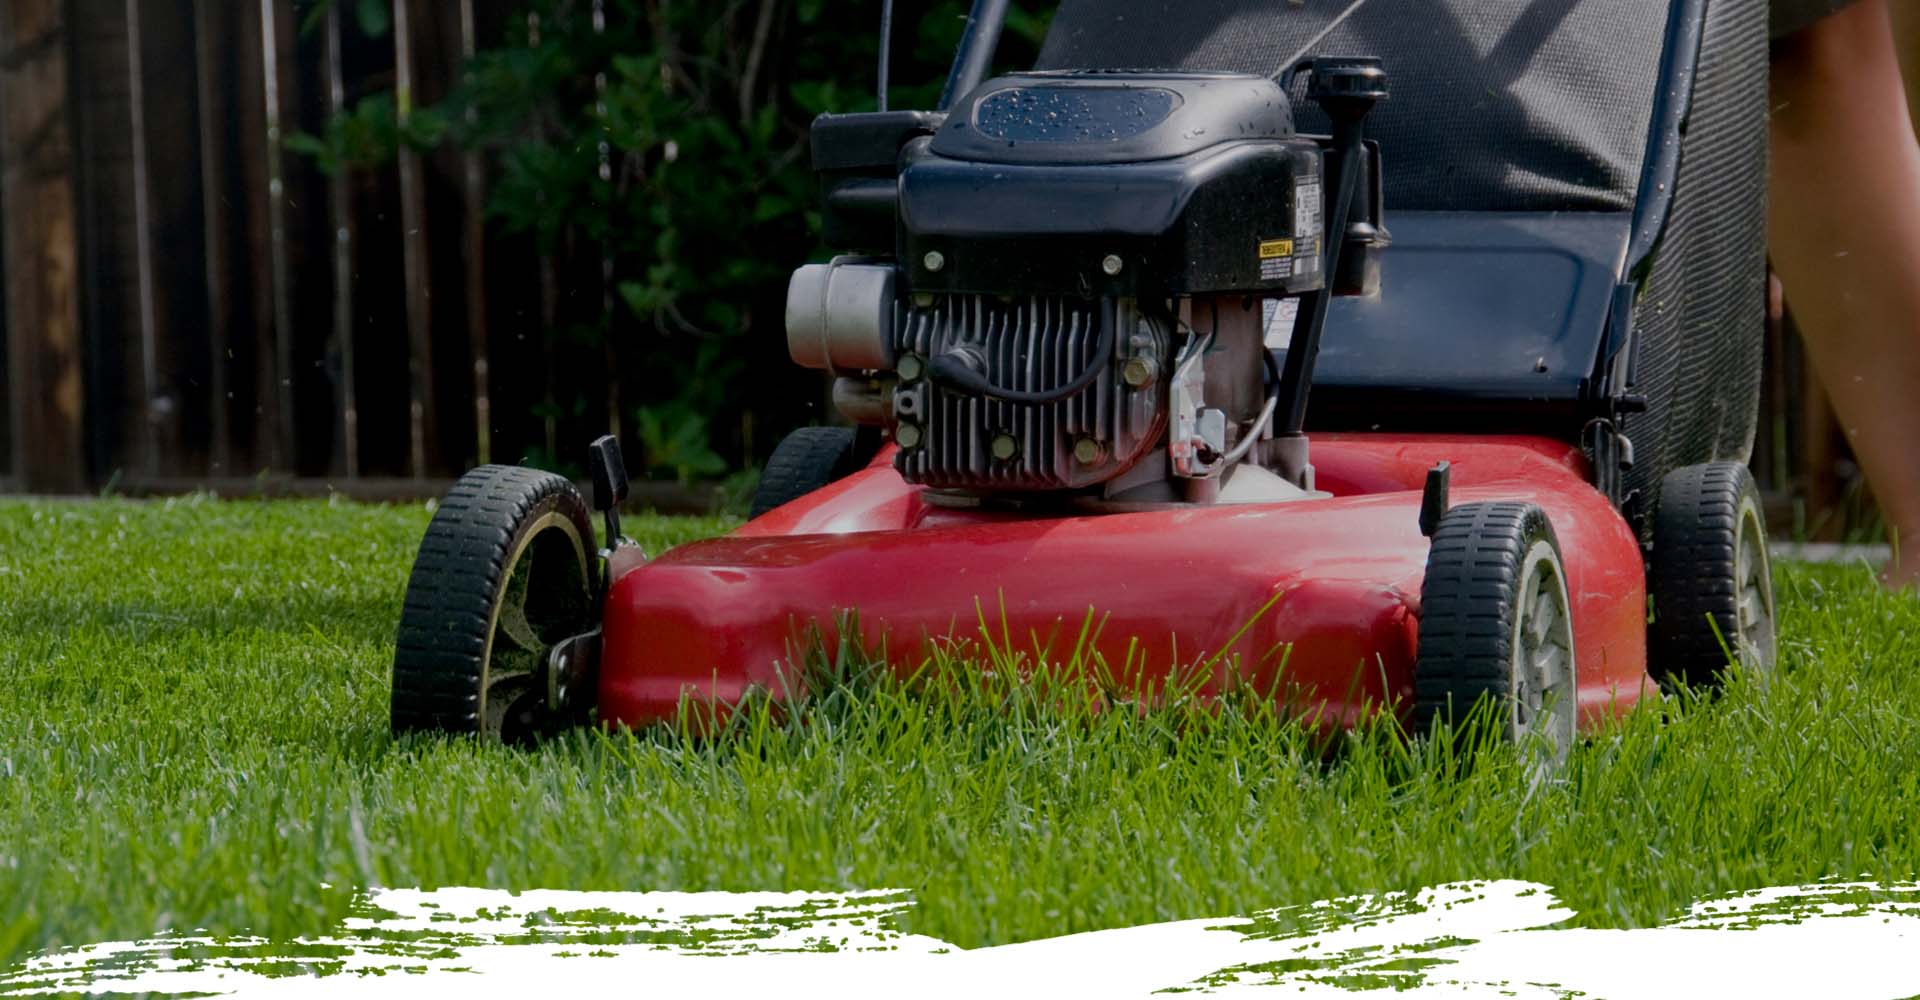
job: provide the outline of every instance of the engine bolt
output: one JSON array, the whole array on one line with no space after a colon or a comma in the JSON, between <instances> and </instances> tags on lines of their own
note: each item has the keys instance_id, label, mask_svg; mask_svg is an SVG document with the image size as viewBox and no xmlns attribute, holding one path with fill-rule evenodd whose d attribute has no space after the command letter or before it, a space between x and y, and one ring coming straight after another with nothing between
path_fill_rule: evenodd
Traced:
<instances>
[{"instance_id":1,"label":"engine bolt","mask_svg":"<svg viewBox=\"0 0 1920 1000\"><path fill-rule=\"evenodd\" d=\"M939 272L944 268L945 262L944 255L938 251L928 251L923 258L923 263L926 270L930 272Z\"/></svg>"},{"instance_id":2,"label":"engine bolt","mask_svg":"<svg viewBox=\"0 0 1920 1000\"><path fill-rule=\"evenodd\" d=\"M896 372L902 380L911 382L920 378L924 371L924 367L920 358L914 354L903 354L896 364Z\"/></svg>"},{"instance_id":3,"label":"engine bolt","mask_svg":"<svg viewBox=\"0 0 1920 1000\"><path fill-rule=\"evenodd\" d=\"M922 434L920 429L916 424L903 422L898 425L894 432L894 439L901 449L914 449L920 445Z\"/></svg>"},{"instance_id":4,"label":"engine bolt","mask_svg":"<svg viewBox=\"0 0 1920 1000\"><path fill-rule=\"evenodd\" d=\"M1145 356L1135 356L1128 359L1123 366L1122 377L1126 384L1137 389L1151 384L1157 378L1157 365L1152 358Z\"/></svg>"},{"instance_id":5,"label":"engine bolt","mask_svg":"<svg viewBox=\"0 0 1920 1000\"><path fill-rule=\"evenodd\" d=\"M1124 266L1123 260L1119 255L1109 254L1102 260L1102 269L1108 276L1116 276L1120 274Z\"/></svg>"},{"instance_id":6,"label":"engine bolt","mask_svg":"<svg viewBox=\"0 0 1920 1000\"><path fill-rule=\"evenodd\" d=\"M1103 456L1104 449L1100 443L1092 438L1082 436L1075 441L1073 452L1076 460L1083 465L1093 465L1099 462Z\"/></svg>"},{"instance_id":7,"label":"engine bolt","mask_svg":"<svg viewBox=\"0 0 1920 1000\"><path fill-rule=\"evenodd\" d=\"M992 456L998 461L1008 461L1014 458L1018 451L1017 442L1010 434L999 434L992 440L990 448Z\"/></svg>"}]
</instances>

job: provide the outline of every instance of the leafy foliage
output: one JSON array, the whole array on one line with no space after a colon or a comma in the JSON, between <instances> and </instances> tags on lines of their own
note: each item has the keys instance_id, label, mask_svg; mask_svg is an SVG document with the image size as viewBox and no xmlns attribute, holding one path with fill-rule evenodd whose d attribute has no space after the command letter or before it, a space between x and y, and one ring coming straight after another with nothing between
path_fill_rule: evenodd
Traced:
<instances>
[{"instance_id":1,"label":"leafy foliage","mask_svg":"<svg viewBox=\"0 0 1920 1000\"><path fill-rule=\"evenodd\" d=\"M392 23L391 0L350 0L351 14L362 33L373 38L385 37L391 29ZM302 30L308 32L316 29L339 0L313 0L302 22Z\"/></svg>"},{"instance_id":2,"label":"leafy foliage","mask_svg":"<svg viewBox=\"0 0 1920 1000\"><path fill-rule=\"evenodd\" d=\"M300 136L294 144L328 170L379 167L404 145L423 150L444 142L492 154L489 212L510 231L533 235L543 253L612 275L591 337L613 339L625 398L639 408L616 416L637 425L645 466L658 474L709 476L753 458L742 439L728 456L714 447L723 418L759 408L776 428L794 396L817 393L813 379L787 366L780 338L780 302L790 270L820 252L806 129L819 113L873 110L878 4L812 0L733 0L712 4L670 0L529 0L501 43L476 55L461 86L440 106L413 110L403 124L392 94L370 95L330 124L322 137ZM963 0L938 0L897 14L892 106L933 106L967 13ZM1028 64L1044 28L1044 19L1022 11L1011 17L1002 62ZM752 363L781 367L774 384L793 387L784 401L745 391ZM362 30L385 29L362 18Z\"/></svg>"},{"instance_id":3,"label":"leafy foliage","mask_svg":"<svg viewBox=\"0 0 1920 1000\"><path fill-rule=\"evenodd\" d=\"M433 110L417 111L401 120L392 93L381 93L370 96L330 121L321 137L300 133L287 137L286 146L296 152L312 157L323 172L333 174L368 162L383 162L402 146L424 151L439 144L448 130L445 117Z\"/></svg>"}]
</instances>

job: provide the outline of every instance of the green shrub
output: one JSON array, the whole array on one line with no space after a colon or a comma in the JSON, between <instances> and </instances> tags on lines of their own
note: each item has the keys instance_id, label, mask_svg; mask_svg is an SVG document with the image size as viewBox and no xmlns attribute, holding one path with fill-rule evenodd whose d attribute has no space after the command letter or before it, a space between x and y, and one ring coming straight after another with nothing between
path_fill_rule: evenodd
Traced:
<instances>
[{"instance_id":1,"label":"green shrub","mask_svg":"<svg viewBox=\"0 0 1920 1000\"><path fill-rule=\"evenodd\" d=\"M605 0L600 20L585 0L530 0L502 43L475 56L462 85L436 107L414 109L403 124L394 94L370 95L329 123L324 135L299 137L294 144L328 170L381 166L405 143L424 150L444 143L487 152L495 166L487 209L511 232L533 235L542 251L575 263L611 263L612 289L596 321L566 335L590 347L615 339L624 412L618 415L641 448L639 465L657 474L710 478L769 452L777 435L753 434L753 426L780 431L819 412L820 385L786 360L780 314L786 279L794 267L826 251L817 241L818 216L807 148L807 126L818 113L873 110L879 4L794 0L739 0L714 4L666 0ZM967 13L962 0L900 5L896 15L892 107L932 107ZM1016 10L1000 50L1003 65L1030 65L1045 20ZM386 31L381 3L356 2L361 31ZM556 401L561 412L586 410L585 399Z\"/></svg>"}]
</instances>

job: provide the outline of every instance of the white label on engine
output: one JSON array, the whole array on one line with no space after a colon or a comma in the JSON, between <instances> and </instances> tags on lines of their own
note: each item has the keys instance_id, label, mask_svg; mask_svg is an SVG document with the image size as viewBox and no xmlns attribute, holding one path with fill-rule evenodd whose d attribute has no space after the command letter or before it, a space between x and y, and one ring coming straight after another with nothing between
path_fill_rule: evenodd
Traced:
<instances>
[{"instance_id":1,"label":"white label on engine","mask_svg":"<svg viewBox=\"0 0 1920 1000\"><path fill-rule=\"evenodd\" d=\"M1322 187L1318 181L1296 184L1294 232L1296 237L1304 237L1316 235L1322 230Z\"/></svg>"},{"instance_id":2,"label":"white label on engine","mask_svg":"<svg viewBox=\"0 0 1920 1000\"><path fill-rule=\"evenodd\" d=\"M1264 345L1270 350L1284 350L1289 346L1299 307L1299 300L1295 298L1278 299L1268 299L1263 302Z\"/></svg>"}]
</instances>

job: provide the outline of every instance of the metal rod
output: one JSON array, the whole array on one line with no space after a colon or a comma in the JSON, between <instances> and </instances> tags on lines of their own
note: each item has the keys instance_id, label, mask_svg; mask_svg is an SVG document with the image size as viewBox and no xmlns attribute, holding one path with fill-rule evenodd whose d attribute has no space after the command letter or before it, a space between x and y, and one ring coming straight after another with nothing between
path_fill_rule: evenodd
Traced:
<instances>
[{"instance_id":1,"label":"metal rod","mask_svg":"<svg viewBox=\"0 0 1920 1000\"><path fill-rule=\"evenodd\" d=\"M465 223L466 309L473 384L477 463L482 465L492 463L491 444L490 355L489 351L485 264L485 227L484 222L485 178L482 159L477 152L470 150L462 155L463 189ZM460 0L459 9L462 53L467 66L477 54L477 32L473 0ZM476 111L470 107L466 113L470 123L475 120Z\"/></svg>"},{"instance_id":2,"label":"metal rod","mask_svg":"<svg viewBox=\"0 0 1920 1000\"><path fill-rule=\"evenodd\" d=\"M893 10L893 0L882 0L880 33L878 51L877 94L877 110L884 113L888 108L888 99Z\"/></svg>"},{"instance_id":3,"label":"metal rod","mask_svg":"<svg viewBox=\"0 0 1920 1000\"><path fill-rule=\"evenodd\" d=\"M273 432L269 464L290 468L294 460L292 368L292 325L286 235L286 196L282 157L279 38L275 14L276 0L260 0L261 35L266 126L266 151L268 188L269 243L274 348L273 385L267 397L272 401L270 421Z\"/></svg>"},{"instance_id":4,"label":"metal rod","mask_svg":"<svg viewBox=\"0 0 1920 1000\"><path fill-rule=\"evenodd\" d=\"M211 356L210 374L211 472L230 472L231 456L227 359L229 336L229 298L226 280L226 241L224 153L220 146L214 103L222 89L214 69L215 48L211 43L210 0L194 0L199 155L202 187L202 215L208 343Z\"/></svg>"},{"instance_id":5,"label":"metal rod","mask_svg":"<svg viewBox=\"0 0 1920 1000\"><path fill-rule=\"evenodd\" d=\"M399 158L403 262L409 354L409 470L414 478L424 478L428 472L433 404L430 296L425 237L425 209L419 154L408 146L404 137L412 115L415 82L412 49L411 0L393 0L393 23L396 64L397 119L402 137Z\"/></svg>"},{"instance_id":6,"label":"metal rod","mask_svg":"<svg viewBox=\"0 0 1920 1000\"><path fill-rule=\"evenodd\" d=\"M344 164L329 179L329 210L334 236L333 270L334 284L333 346L340 367L336 387L339 412L336 429L341 466L347 479L360 477L354 331L353 251L354 247L352 190ZM326 30L327 35L326 64L329 113L337 117L345 111L345 92L342 51L343 27L338 3L327 11Z\"/></svg>"},{"instance_id":7,"label":"metal rod","mask_svg":"<svg viewBox=\"0 0 1920 1000\"><path fill-rule=\"evenodd\" d=\"M974 0L965 29L956 49L955 59L939 104L938 110L946 110L958 99L979 86L989 72L1008 9L1008 0Z\"/></svg>"},{"instance_id":8,"label":"metal rod","mask_svg":"<svg viewBox=\"0 0 1920 1000\"><path fill-rule=\"evenodd\" d=\"M621 384L613 331L615 299L615 260L604 241L601 247L601 296L600 317L605 383L605 400L608 433L617 443L621 434ZM611 184L613 180L611 145L603 124L598 144L598 174L603 183ZM597 118L604 124L607 117L605 99L608 82L606 72L596 73L594 78ZM604 34L605 27L604 0L593 0L593 28L596 35Z\"/></svg>"}]
</instances>

